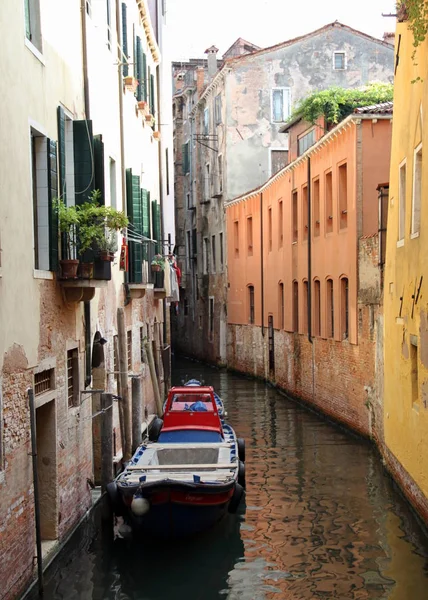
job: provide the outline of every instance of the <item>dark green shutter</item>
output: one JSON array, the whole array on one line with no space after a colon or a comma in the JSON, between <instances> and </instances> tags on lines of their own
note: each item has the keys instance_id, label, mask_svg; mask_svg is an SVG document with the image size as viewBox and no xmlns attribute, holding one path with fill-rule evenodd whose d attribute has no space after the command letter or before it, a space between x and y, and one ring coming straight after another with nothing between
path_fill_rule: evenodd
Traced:
<instances>
[{"instance_id":1,"label":"dark green shutter","mask_svg":"<svg viewBox=\"0 0 428 600\"><path fill-rule=\"evenodd\" d=\"M121 62L127 63L123 67L123 76L128 76L129 70L127 62L128 60L128 52L127 29L127 6L124 1L122 4L122 48L123 58Z\"/></svg>"},{"instance_id":2,"label":"dark green shutter","mask_svg":"<svg viewBox=\"0 0 428 600\"><path fill-rule=\"evenodd\" d=\"M49 267L50 271L57 271L59 262L59 230L58 215L53 206L53 200L58 197L58 184L57 161L57 145L55 141L47 139L47 163L48 167L47 171L48 181L48 191L49 245Z\"/></svg>"},{"instance_id":3,"label":"dark green shutter","mask_svg":"<svg viewBox=\"0 0 428 600\"><path fill-rule=\"evenodd\" d=\"M137 100L140 101L142 100L142 89L143 85L142 78L142 72L141 49L141 40L139 36L136 36L136 47L135 51L136 71L136 76L138 80L137 95Z\"/></svg>"},{"instance_id":4,"label":"dark green shutter","mask_svg":"<svg viewBox=\"0 0 428 600\"><path fill-rule=\"evenodd\" d=\"M100 204L105 204L105 179L104 156L104 144L102 140L102 135L94 135L94 162L95 178L94 189L99 190L101 193Z\"/></svg>"},{"instance_id":5,"label":"dark green shutter","mask_svg":"<svg viewBox=\"0 0 428 600\"><path fill-rule=\"evenodd\" d=\"M162 253L161 235L160 230L160 209L159 205L156 200L151 202L152 213L153 235L153 239L157 240L156 249L156 253Z\"/></svg>"},{"instance_id":6,"label":"dark green shutter","mask_svg":"<svg viewBox=\"0 0 428 600\"><path fill-rule=\"evenodd\" d=\"M155 116L155 80L154 75L150 75L150 111L153 116Z\"/></svg>"},{"instance_id":7,"label":"dark green shutter","mask_svg":"<svg viewBox=\"0 0 428 600\"><path fill-rule=\"evenodd\" d=\"M133 237L138 237L142 232L141 196L140 187L140 177L132 175L132 170L127 168L126 175L127 214L131 224L130 232ZM129 279L130 283L142 283L142 246L140 242L129 241Z\"/></svg>"},{"instance_id":8,"label":"dark green shutter","mask_svg":"<svg viewBox=\"0 0 428 600\"><path fill-rule=\"evenodd\" d=\"M142 221L142 235L148 238L150 237L150 219L148 201L148 193L146 189L141 189L141 199ZM143 247L143 260L147 260L148 254L148 244L144 242Z\"/></svg>"},{"instance_id":9,"label":"dark green shutter","mask_svg":"<svg viewBox=\"0 0 428 600\"><path fill-rule=\"evenodd\" d=\"M129 220L132 225L133 223L133 212L132 179L132 169L126 169L126 193L127 215ZM128 268L129 272L129 282L134 284L134 270L135 242L129 240L129 264ZM133 227L130 227L129 230L132 236L134 232Z\"/></svg>"},{"instance_id":10,"label":"dark green shutter","mask_svg":"<svg viewBox=\"0 0 428 600\"><path fill-rule=\"evenodd\" d=\"M74 176L75 188L75 204L79 205L86 202L94 189L95 180L94 157L94 151L92 129L92 121L88 120L78 120L73 122L74 158L74 168L75 172Z\"/></svg>"},{"instance_id":11,"label":"dark green shutter","mask_svg":"<svg viewBox=\"0 0 428 600\"><path fill-rule=\"evenodd\" d=\"M143 51L142 56L142 61L143 81L143 97L142 99L147 102L148 100L148 92L147 71L147 58L145 53Z\"/></svg>"},{"instance_id":12,"label":"dark green shutter","mask_svg":"<svg viewBox=\"0 0 428 600\"><path fill-rule=\"evenodd\" d=\"M63 108L59 105L57 108L58 140L59 170L58 196L61 197L66 205L66 189L65 180L66 174L65 151L65 117Z\"/></svg>"}]
</instances>

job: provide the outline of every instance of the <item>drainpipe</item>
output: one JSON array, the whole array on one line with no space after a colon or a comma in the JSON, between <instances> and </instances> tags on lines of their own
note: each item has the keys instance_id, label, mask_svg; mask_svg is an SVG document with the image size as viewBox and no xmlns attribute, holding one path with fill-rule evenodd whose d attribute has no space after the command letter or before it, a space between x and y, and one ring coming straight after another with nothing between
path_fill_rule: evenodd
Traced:
<instances>
[{"instance_id":1,"label":"drainpipe","mask_svg":"<svg viewBox=\"0 0 428 600\"><path fill-rule=\"evenodd\" d=\"M263 337L265 335L264 326L264 264L264 250L263 243L264 245L263 226L263 191L260 194L260 249L260 260L261 270L260 274L261 280L261 315L262 333Z\"/></svg>"},{"instance_id":2,"label":"drainpipe","mask_svg":"<svg viewBox=\"0 0 428 600\"><path fill-rule=\"evenodd\" d=\"M87 46L86 31L86 7L85 0L81 0L81 17L82 39L82 51L83 73L84 102L85 110L85 119L90 120L89 80L88 75ZM92 361L91 356L91 317L90 302L84 301L84 308L85 340L85 387L89 386L91 381L91 365Z\"/></svg>"},{"instance_id":3,"label":"drainpipe","mask_svg":"<svg viewBox=\"0 0 428 600\"><path fill-rule=\"evenodd\" d=\"M312 294L311 290L312 274L312 266L311 247L312 243L311 238L312 231L311 218L311 160L308 156L307 169L307 177L308 181L307 188L308 216L308 297L307 308L308 312L307 316L308 326L308 339L311 344L313 343L312 336L312 312L311 308L312 304Z\"/></svg>"}]
</instances>

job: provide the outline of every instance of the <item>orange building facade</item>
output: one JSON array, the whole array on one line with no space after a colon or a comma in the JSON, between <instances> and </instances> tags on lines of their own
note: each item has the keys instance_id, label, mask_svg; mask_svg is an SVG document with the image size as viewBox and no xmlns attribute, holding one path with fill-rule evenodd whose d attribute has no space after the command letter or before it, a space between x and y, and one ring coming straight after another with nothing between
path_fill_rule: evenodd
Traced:
<instances>
[{"instance_id":1,"label":"orange building facade","mask_svg":"<svg viewBox=\"0 0 428 600\"><path fill-rule=\"evenodd\" d=\"M228 367L267 379L325 413L366 435L382 438L381 376L383 372L382 345L382 273L387 182L389 178L392 106L388 103L360 110L349 116L260 188L226 204L228 277Z\"/></svg>"}]
</instances>

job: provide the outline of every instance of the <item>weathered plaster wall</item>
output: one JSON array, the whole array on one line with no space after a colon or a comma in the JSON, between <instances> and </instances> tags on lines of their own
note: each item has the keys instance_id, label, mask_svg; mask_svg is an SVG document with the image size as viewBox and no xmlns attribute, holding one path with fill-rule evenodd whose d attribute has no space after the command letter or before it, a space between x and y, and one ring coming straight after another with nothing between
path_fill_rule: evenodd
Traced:
<instances>
[{"instance_id":1,"label":"weathered plaster wall","mask_svg":"<svg viewBox=\"0 0 428 600\"><path fill-rule=\"evenodd\" d=\"M280 123L272 123L271 89L277 87L288 87L291 91L291 103L293 107L310 92L334 86L357 87L372 81L393 82L393 46L356 33L338 24L325 30L287 45L249 55L231 63L226 85L227 115L227 201L262 184L270 177L269 166L269 148L287 148L287 136L279 133ZM333 55L335 51L345 52L347 63L346 70L333 70Z\"/></svg>"}]
</instances>

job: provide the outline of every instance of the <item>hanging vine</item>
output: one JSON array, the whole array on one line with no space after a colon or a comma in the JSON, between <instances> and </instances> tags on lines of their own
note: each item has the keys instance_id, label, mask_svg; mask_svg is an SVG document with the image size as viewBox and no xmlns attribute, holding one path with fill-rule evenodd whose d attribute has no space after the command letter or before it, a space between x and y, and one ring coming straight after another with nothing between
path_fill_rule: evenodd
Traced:
<instances>
[{"instance_id":1,"label":"hanging vine","mask_svg":"<svg viewBox=\"0 0 428 600\"><path fill-rule=\"evenodd\" d=\"M413 54L413 59L415 55L416 49L426 38L428 31L428 4L427 0L398 0L397 5L397 17L399 22L407 22L409 28L412 32L414 40L413 43L415 50Z\"/></svg>"}]
</instances>

